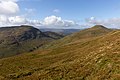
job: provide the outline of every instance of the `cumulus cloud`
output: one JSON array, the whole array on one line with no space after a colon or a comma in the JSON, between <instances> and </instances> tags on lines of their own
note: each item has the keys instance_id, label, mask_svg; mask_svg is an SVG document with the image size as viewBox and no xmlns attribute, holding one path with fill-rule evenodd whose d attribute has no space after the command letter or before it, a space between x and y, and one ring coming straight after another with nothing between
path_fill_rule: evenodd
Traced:
<instances>
[{"instance_id":1,"label":"cumulus cloud","mask_svg":"<svg viewBox=\"0 0 120 80\"><path fill-rule=\"evenodd\" d=\"M91 18L87 18L86 21L88 23L97 25L95 24L103 24L103 20L99 20L94 17L89 17Z\"/></svg>"},{"instance_id":2,"label":"cumulus cloud","mask_svg":"<svg viewBox=\"0 0 120 80\"><path fill-rule=\"evenodd\" d=\"M43 23L42 21L43 26L47 26L58 27L66 27L77 26L77 23L71 20L64 20L60 17L54 16L48 16L50 17L46 17L43 21Z\"/></svg>"},{"instance_id":3,"label":"cumulus cloud","mask_svg":"<svg viewBox=\"0 0 120 80\"><path fill-rule=\"evenodd\" d=\"M9 17L4 15L0 15L0 26L2 27L7 26L16 25L25 24L26 23L26 19L20 16Z\"/></svg>"},{"instance_id":4,"label":"cumulus cloud","mask_svg":"<svg viewBox=\"0 0 120 80\"><path fill-rule=\"evenodd\" d=\"M0 14L8 15L15 14L19 11L19 7L17 3L16 4L17 0L0 0Z\"/></svg>"},{"instance_id":5,"label":"cumulus cloud","mask_svg":"<svg viewBox=\"0 0 120 80\"><path fill-rule=\"evenodd\" d=\"M79 24L72 20L65 20L60 17L52 15L52 16L45 17L43 20L36 20L27 18L24 16L10 16L12 17L4 15L0 15L0 26L2 27L6 26L10 26L13 25L11 26L20 25L32 25L38 28L86 28L90 27L94 25L103 25L109 28L120 28L120 18L116 18L104 19L105 20L94 18L96 17L93 17L86 19L84 24L80 24L79 22Z\"/></svg>"},{"instance_id":6,"label":"cumulus cloud","mask_svg":"<svg viewBox=\"0 0 120 80\"><path fill-rule=\"evenodd\" d=\"M0 0L1 1L5 1L8 2L6 1L18 2L20 0Z\"/></svg>"},{"instance_id":7,"label":"cumulus cloud","mask_svg":"<svg viewBox=\"0 0 120 80\"><path fill-rule=\"evenodd\" d=\"M0 18L0 22L1 20L0 26L3 26L7 24L8 26L11 25L21 25L26 24L35 26L39 27L37 26L46 28L50 27L48 28L58 28L71 27L78 26L78 25L75 21L69 20L64 20L60 17L54 16L49 16L45 18L43 19L45 20L33 20L26 18L22 16L15 16L9 17L1 15Z\"/></svg>"},{"instance_id":8,"label":"cumulus cloud","mask_svg":"<svg viewBox=\"0 0 120 80\"><path fill-rule=\"evenodd\" d=\"M21 16L16 16L14 17L9 17L8 19L10 24L16 25L25 24L27 23L27 19Z\"/></svg>"},{"instance_id":9,"label":"cumulus cloud","mask_svg":"<svg viewBox=\"0 0 120 80\"><path fill-rule=\"evenodd\" d=\"M3 15L0 15L0 25L5 25L9 24L9 21L7 17Z\"/></svg>"},{"instance_id":10,"label":"cumulus cloud","mask_svg":"<svg viewBox=\"0 0 120 80\"><path fill-rule=\"evenodd\" d=\"M87 19L86 18L86 23L90 24L90 25L94 24L92 25L97 25L98 24L103 25L110 28L120 28L120 18L116 18L102 19L98 19L94 17L92 17Z\"/></svg>"}]
</instances>

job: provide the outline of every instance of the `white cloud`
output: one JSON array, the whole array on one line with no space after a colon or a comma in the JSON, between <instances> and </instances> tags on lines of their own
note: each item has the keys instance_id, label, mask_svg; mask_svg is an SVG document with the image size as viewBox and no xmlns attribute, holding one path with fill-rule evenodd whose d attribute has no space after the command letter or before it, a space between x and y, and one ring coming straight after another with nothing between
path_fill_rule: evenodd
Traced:
<instances>
[{"instance_id":1,"label":"white cloud","mask_svg":"<svg viewBox=\"0 0 120 80\"><path fill-rule=\"evenodd\" d=\"M0 14L8 15L15 14L19 11L19 7L17 3L16 4L16 0L0 0Z\"/></svg>"},{"instance_id":2,"label":"white cloud","mask_svg":"<svg viewBox=\"0 0 120 80\"><path fill-rule=\"evenodd\" d=\"M0 25L6 25L10 22L9 21L7 17L3 15L0 15Z\"/></svg>"},{"instance_id":3,"label":"white cloud","mask_svg":"<svg viewBox=\"0 0 120 80\"><path fill-rule=\"evenodd\" d=\"M42 24L40 20L31 20L27 19L27 23L26 24L35 26L36 27L40 28L41 25L42 27Z\"/></svg>"},{"instance_id":4,"label":"white cloud","mask_svg":"<svg viewBox=\"0 0 120 80\"><path fill-rule=\"evenodd\" d=\"M58 9L54 9L53 12L55 13L59 13L61 11Z\"/></svg>"},{"instance_id":5,"label":"white cloud","mask_svg":"<svg viewBox=\"0 0 120 80\"><path fill-rule=\"evenodd\" d=\"M0 15L0 26L2 27L6 26L17 25L26 24L27 22L26 18L22 17L23 16L19 16L9 17L4 15Z\"/></svg>"},{"instance_id":6,"label":"white cloud","mask_svg":"<svg viewBox=\"0 0 120 80\"><path fill-rule=\"evenodd\" d=\"M91 24L96 25L98 24L103 25L110 28L120 28L120 18L116 18L102 19L98 19L94 17L93 17L86 19L86 23L90 24L91 26Z\"/></svg>"},{"instance_id":7,"label":"white cloud","mask_svg":"<svg viewBox=\"0 0 120 80\"><path fill-rule=\"evenodd\" d=\"M10 24L16 25L15 24L19 25L22 24L26 24L27 23L27 19L21 16L17 16L13 17L9 17L8 19Z\"/></svg>"},{"instance_id":8,"label":"white cloud","mask_svg":"<svg viewBox=\"0 0 120 80\"><path fill-rule=\"evenodd\" d=\"M4 26L8 25L6 26L13 25L21 25L26 24L35 26L39 27L37 26L41 27L48 28L65 28L78 26L79 25L75 22L71 20L63 20L61 17L53 16L46 17L44 20L33 20L26 18L22 16L15 16L9 17L1 15L0 18L0 26Z\"/></svg>"},{"instance_id":9,"label":"white cloud","mask_svg":"<svg viewBox=\"0 0 120 80\"><path fill-rule=\"evenodd\" d=\"M55 27L69 27L74 26L72 27L77 26L77 23L71 20L62 20L62 18L61 17L53 16L48 16L50 17L46 17L43 21L42 23L44 27L45 26L50 27L48 26Z\"/></svg>"},{"instance_id":10,"label":"white cloud","mask_svg":"<svg viewBox=\"0 0 120 80\"><path fill-rule=\"evenodd\" d=\"M86 21L88 23L97 25L95 24L101 24L102 22L102 21L97 19L94 17L89 17L91 18L87 18Z\"/></svg>"},{"instance_id":11,"label":"white cloud","mask_svg":"<svg viewBox=\"0 0 120 80\"><path fill-rule=\"evenodd\" d=\"M46 17L43 22L43 24L47 26L48 25L56 25L60 23L62 23L61 17L51 16L47 17Z\"/></svg>"},{"instance_id":12,"label":"white cloud","mask_svg":"<svg viewBox=\"0 0 120 80\"><path fill-rule=\"evenodd\" d=\"M0 0L0 2L3 1L7 1L5 2L9 1L16 2L19 0Z\"/></svg>"},{"instance_id":13,"label":"white cloud","mask_svg":"<svg viewBox=\"0 0 120 80\"><path fill-rule=\"evenodd\" d=\"M42 20L39 20L35 19L37 20L27 18L23 16L11 16L11 17L4 15L0 15L0 25L1 27L15 25L13 26L18 25L22 25L26 24L28 25L32 25L38 28L86 28L90 27L94 25L101 24L99 25L103 25L110 28L120 28L120 18L113 18L101 20L94 17L92 17L85 20L87 21L83 24L79 24L72 20L65 20L60 17L54 16L54 15L46 17Z\"/></svg>"}]
</instances>

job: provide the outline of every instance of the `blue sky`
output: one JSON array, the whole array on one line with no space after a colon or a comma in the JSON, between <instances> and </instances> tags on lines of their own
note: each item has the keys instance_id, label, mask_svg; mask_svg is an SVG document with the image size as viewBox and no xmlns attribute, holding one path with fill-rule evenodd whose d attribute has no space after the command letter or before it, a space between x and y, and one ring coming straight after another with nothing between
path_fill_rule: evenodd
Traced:
<instances>
[{"instance_id":1,"label":"blue sky","mask_svg":"<svg viewBox=\"0 0 120 80\"><path fill-rule=\"evenodd\" d=\"M41 17L43 18L50 15L55 15L60 16L66 19L83 19L85 18L94 16L99 18L103 18L103 19L105 18L120 17L120 0L28 0L30 1L26 0L27 1L23 0L25 1L20 1L19 3L21 10L25 10L23 9L26 8L36 9L37 14L36 14L37 16L35 17ZM60 11L60 13L56 13L58 14L51 12L55 9L61 10Z\"/></svg>"},{"instance_id":2,"label":"blue sky","mask_svg":"<svg viewBox=\"0 0 120 80\"><path fill-rule=\"evenodd\" d=\"M100 24L104 25L108 27L116 28L120 28L120 0L4 0L0 0L0 8L1 9L5 7L1 7L2 6L6 6L9 1L8 8L12 5L14 7L11 7L8 11L6 8L1 11L0 12L0 20L3 20L3 24L2 22L1 25L15 25L28 24L40 27L59 28L80 28L89 27L93 25ZM6 23L5 20L8 20L9 22L10 23ZM9 2L13 2L15 4L13 4ZM15 11L10 11L11 9ZM2 4L4 1L4 5ZM2 19L5 18L7 19Z\"/></svg>"}]
</instances>

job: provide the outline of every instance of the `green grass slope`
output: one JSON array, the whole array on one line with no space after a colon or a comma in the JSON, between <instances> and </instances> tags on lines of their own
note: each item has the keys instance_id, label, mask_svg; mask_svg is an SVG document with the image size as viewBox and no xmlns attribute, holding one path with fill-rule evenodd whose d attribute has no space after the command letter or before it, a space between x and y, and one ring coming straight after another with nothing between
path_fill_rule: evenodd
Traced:
<instances>
[{"instance_id":1,"label":"green grass slope","mask_svg":"<svg viewBox=\"0 0 120 80\"><path fill-rule=\"evenodd\" d=\"M82 30L73 34L67 36L63 38L53 42L45 46L45 48L53 48L57 47L62 46L73 43L74 42L79 42L77 41L81 42L90 40L100 36L105 35L110 32L114 30L110 29L109 29L101 25L96 25L92 27L84 30Z\"/></svg>"},{"instance_id":2,"label":"green grass slope","mask_svg":"<svg viewBox=\"0 0 120 80\"><path fill-rule=\"evenodd\" d=\"M9 58L5 58L0 60L0 79L3 80L119 80L120 78L120 30L116 30L116 31L109 32L108 34L97 37L93 39L91 39L84 41L81 42L81 39L78 39L78 41L73 43L62 46L57 47L52 49L43 49L32 52L28 54L23 54Z\"/></svg>"}]
</instances>

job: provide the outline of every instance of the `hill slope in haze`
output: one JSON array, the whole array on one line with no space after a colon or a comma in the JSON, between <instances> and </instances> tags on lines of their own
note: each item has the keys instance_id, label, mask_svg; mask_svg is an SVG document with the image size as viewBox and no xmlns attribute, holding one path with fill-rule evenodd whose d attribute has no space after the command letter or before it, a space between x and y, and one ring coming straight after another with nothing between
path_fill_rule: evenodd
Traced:
<instances>
[{"instance_id":1,"label":"hill slope in haze","mask_svg":"<svg viewBox=\"0 0 120 80\"><path fill-rule=\"evenodd\" d=\"M19 54L25 52L33 51L34 50L38 48L46 43L50 41L55 40L55 38L53 38L57 36L50 37L53 35L50 36L48 32L48 34L45 34L38 29L35 28L31 26L26 26L24 25L22 26L6 27L0 28L0 58L14 55Z\"/></svg>"},{"instance_id":2,"label":"hill slope in haze","mask_svg":"<svg viewBox=\"0 0 120 80\"><path fill-rule=\"evenodd\" d=\"M82 34L81 32L73 34L70 36L68 37L73 37L77 39L71 41L70 44L68 42L67 45L61 46L60 45L58 46L55 44L53 44L53 46L55 45L57 46L53 48L41 49L37 50L28 54L24 54L17 56L16 56L9 58L4 59L0 59L0 78L3 80L8 80L12 79L19 80L119 80L120 78L120 34L120 30L114 30L116 31L111 31L107 33L98 36L93 38L93 34L92 36L88 38L84 37L85 39L81 41L81 38L78 38L83 35L75 35L78 34ZM99 31L101 30L101 27L92 27L94 28L87 29L87 31L90 30L91 32L91 29L95 31L95 29ZM108 29L103 27L102 27L102 29ZM62 39L64 40L65 39L66 41L66 37Z\"/></svg>"},{"instance_id":3,"label":"hill slope in haze","mask_svg":"<svg viewBox=\"0 0 120 80\"><path fill-rule=\"evenodd\" d=\"M45 28L43 29L39 29L43 32L48 32L46 31L54 32L59 34L66 35L64 36L77 32L78 32L82 29L55 29L49 28Z\"/></svg>"}]
</instances>

